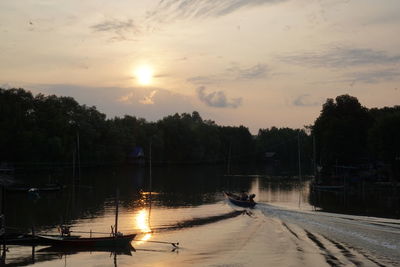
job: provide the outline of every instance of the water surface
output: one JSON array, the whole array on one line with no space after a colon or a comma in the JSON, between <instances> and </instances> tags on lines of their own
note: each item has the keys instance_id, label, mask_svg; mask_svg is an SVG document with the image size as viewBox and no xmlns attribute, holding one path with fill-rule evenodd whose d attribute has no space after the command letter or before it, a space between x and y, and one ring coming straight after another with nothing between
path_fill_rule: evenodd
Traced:
<instances>
[{"instance_id":1,"label":"water surface","mask_svg":"<svg viewBox=\"0 0 400 267\"><path fill-rule=\"evenodd\" d=\"M78 266L221 266L264 266L267 262L274 266L284 266L304 264L308 266L341 265L360 263L369 266L390 264L397 265L399 261L397 251L399 247L400 223L396 220L340 215L316 211L309 203L309 180L288 174L280 175L265 166L252 166L236 167L228 175L225 167L211 166L153 168L151 180L146 167L137 167L96 171L84 171L80 181L73 182L69 175L52 175L51 179L69 185L65 190L55 193L41 194L40 199L33 200L26 194L8 194L6 198L7 225L15 229L28 231L33 226L37 232L57 233L57 226L62 223L71 225L74 232L84 235L90 231L106 235L110 234L110 227L115 221L116 196L118 191L119 214L118 229L124 233L140 233L132 244L136 251L59 251L45 246L31 247L8 246L4 262L11 266ZM224 190L236 192L243 190L256 194L257 207L246 214L241 209L227 203L222 194ZM35 177L35 183L48 182L49 176ZM158 242L180 242L178 250L172 245ZM26 177L21 179L29 182L34 177Z\"/></svg>"}]
</instances>

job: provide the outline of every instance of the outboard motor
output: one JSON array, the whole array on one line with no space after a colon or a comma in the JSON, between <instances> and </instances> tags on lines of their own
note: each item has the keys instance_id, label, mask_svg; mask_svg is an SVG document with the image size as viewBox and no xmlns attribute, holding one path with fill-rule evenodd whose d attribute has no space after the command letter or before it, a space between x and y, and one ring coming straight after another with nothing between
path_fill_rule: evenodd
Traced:
<instances>
[{"instance_id":1,"label":"outboard motor","mask_svg":"<svg viewBox=\"0 0 400 267\"><path fill-rule=\"evenodd\" d=\"M39 191L37 188L32 188L28 190L28 197L33 200L36 200L40 198Z\"/></svg>"},{"instance_id":2,"label":"outboard motor","mask_svg":"<svg viewBox=\"0 0 400 267\"><path fill-rule=\"evenodd\" d=\"M254 199L256 195L255 194L251 194L250 196L249 194L249 200L250 202L254 202Z\"/></svg>"}]
</instances>

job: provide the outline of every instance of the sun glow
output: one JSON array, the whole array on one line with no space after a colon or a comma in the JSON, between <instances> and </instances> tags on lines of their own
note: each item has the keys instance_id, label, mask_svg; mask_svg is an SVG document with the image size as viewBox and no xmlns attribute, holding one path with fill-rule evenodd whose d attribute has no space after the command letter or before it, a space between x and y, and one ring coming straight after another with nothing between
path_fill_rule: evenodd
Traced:
<instances>
[{"instance_id":1,"label":"sun glow","mask_svg":"<svg viewBox=\"0 0 400 267\"><path fill-rule=\"evenodd\" d=\"M144 85L148 85L152 83L154 71L153 70L150 66L146 65L142 65L136 69L134 74L136 79L139 84Z\"/></svg>"}]
</instances>

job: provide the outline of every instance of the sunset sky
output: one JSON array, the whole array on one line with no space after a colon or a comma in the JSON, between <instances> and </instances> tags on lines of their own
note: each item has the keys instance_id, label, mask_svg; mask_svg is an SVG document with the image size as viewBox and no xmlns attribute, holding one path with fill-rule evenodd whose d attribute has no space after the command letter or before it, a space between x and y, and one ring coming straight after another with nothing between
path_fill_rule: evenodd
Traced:
<instances>
[{"instance_id":1,"label":"sunset sky","mask_svg":"<svg viewBox=\"0 0 400 267\"><path fill-rule=\"evenodd\" d=\"M198 111L204 119L211 119L222 125L244 125L256 134L259 128L278 127L301 127L313 123L326 100L345 93L356 96L367 108L400 105L400 0L394 0L137 0L67 0L0 0L0 88L22 87L36 93L53 94L73 97L81 104L96 107L110 118L127 114L153 121L174 113Z\"/></svg>"}]
</instances>

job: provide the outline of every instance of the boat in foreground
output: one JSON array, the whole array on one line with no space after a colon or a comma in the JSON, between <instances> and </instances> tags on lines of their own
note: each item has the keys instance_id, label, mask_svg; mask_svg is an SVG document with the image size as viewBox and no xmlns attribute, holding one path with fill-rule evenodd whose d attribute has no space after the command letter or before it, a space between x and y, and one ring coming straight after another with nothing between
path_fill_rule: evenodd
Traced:
<instances>
[{"instance_id":1,"label":"boat in foreground","mask_svg":"<svg viewBox=\"0 0 400 267\"><path fill-rule=\"evenodd\" d=\"M131 241L135 238L136 234L129 234L127 235L122 235L106 237L96 237L80 238L82 237L76 238L66 238L62 236L55 237L53 236L47 236L37 235L41 243L45 243L54 246L66 246L71 247L69 246L80 247L125 247L130 245Z\"/></svg>"},{"instance_id":2,"label":"boat in foreground","mask_svg":"<svg viewBox=\"0 0 400 267\"><path fill-rule=\"evenodd\" d=\"M232 204L242 207L248 207L253 208L257 203L251 200L241 200L240 196L234 194L229 192L223 192L225 196Z\"/></svg>"}]
</instances>

